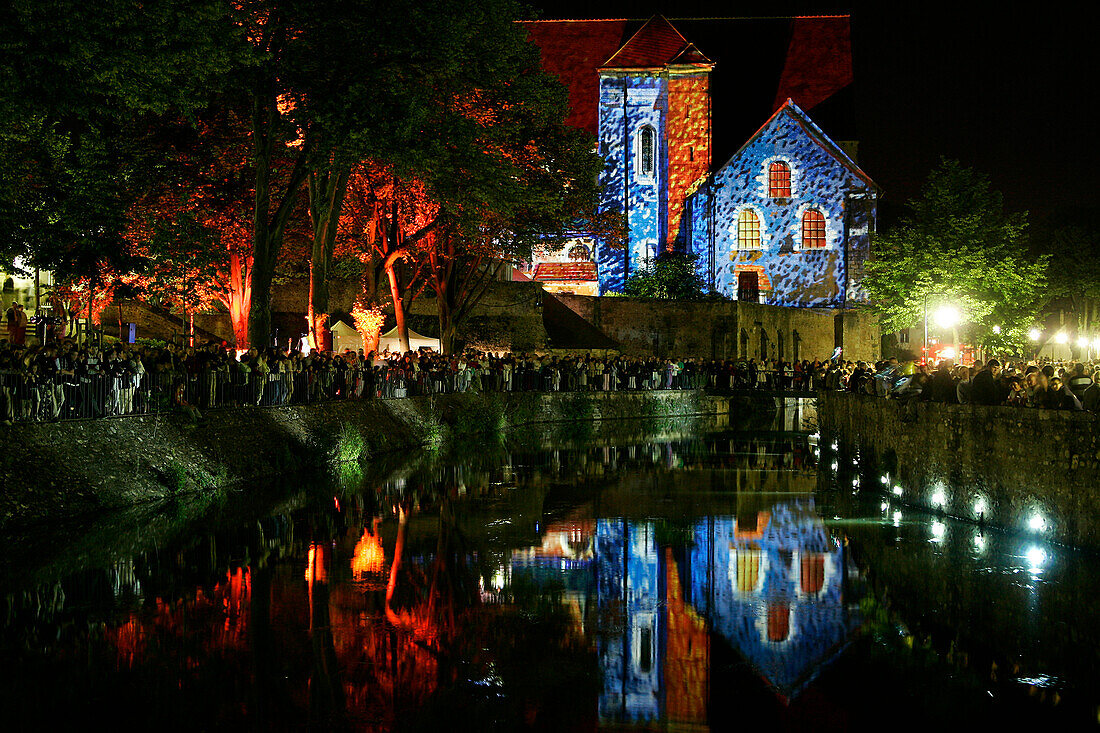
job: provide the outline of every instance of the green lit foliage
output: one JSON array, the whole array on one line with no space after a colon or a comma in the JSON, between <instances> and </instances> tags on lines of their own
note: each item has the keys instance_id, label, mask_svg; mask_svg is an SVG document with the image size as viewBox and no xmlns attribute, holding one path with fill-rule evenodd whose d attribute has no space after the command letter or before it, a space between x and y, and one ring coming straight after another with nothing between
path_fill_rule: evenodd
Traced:
<instances>
[{"instance_id":1,"label":"green lit foliage","mask_svg":"<svg viewBox=\"0 0 1100 733\"><path fill-rule=\"evenodd\" d=\"M626 296L679 300L701 300L719 296L708 293L706 285L696 270L698 255L678 252L662 252L658 257L646 266L631 273L625 282L623 291Z\"/></svg>"},{"instance_id":2,"label":"green lit foliage","mask_svg":"<svg viewBox=\"0 0 1100 733\"><path fill-rule=\"evenodd\" d=\"M988 346L998 339L993 327L1000 327L999 341L1023 343L1040 305L1046 282L1047 256L1032 256L1027 249L1027 212L1006 213L1001 194L991 189L987 176L946 158L930 173L919 197L909 204L910 214L895 227L873 238L871 259L867 262L863 282L871 298L872 309L881 317L883 330L899 330L921 324L926 302L929 308L948 303L960 309L968 340Z\"/></svg>"},{"instance_id":3,"label":"green lit foliage","mask_svg":"<svg viewBox=\"0 0 1100 733\"><path fill-rule=\"evenodd\" d=\"M1097 332L1100 319L1100 260L1096 256L1096 248L1100 240L1095 208L1063 209L1056 212L1033 235L1032 250L1050 256L1047 272L1048 285L1044 306L1047 311L1062 309L1072 312L1079 333L1094 336Z\"/></svg>"}]
</instances>

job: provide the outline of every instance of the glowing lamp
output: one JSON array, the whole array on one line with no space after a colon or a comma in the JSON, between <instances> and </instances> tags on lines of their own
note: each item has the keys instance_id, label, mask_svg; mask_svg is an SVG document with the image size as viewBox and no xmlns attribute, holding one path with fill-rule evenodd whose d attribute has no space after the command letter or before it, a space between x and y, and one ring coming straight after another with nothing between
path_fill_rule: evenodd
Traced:
<instances>
[{"instance_id":1,"label":"glowing lamp","mask_svg":"<svg viewBox=\"0 0 1100 733\"><path fill-rule=\"evenodd\" d=\"M1079 348L1086 349L1089 347L1090 343L1089 339L1086 337L1081 337L1078 341Z\"/></svg>"},{"instance_id":2,"label":"glowing lamp","mask_svg":"<svg viewBox=\"0 0 1100 733\"><path fill-rule=\"evenodd\" d=\"M931 497L931 503L933 507L940 507L944 506L946 502L946 498L945 493L941 490L937 490Z\"/></svg>"},{"instance_id":3,"label":"glowing lamp","mask_svg":"<svg viewBox=\"0 0 1100 733\"><path fill-rule=\"evenodd\" d=\"M1041 336L1041 331L1037 328L1032 328L1029 332L1029 337L1031 340L1036 342L1040 340Z\"/></svg>"},{"instance_id":4,"label":"glowing lamp","mask_svg":"<svg viewBox=\"0 0 1100 733\"><path fill-rule=\"evenodd\" d=\"M950 328L958 324L960 320L960 313L956 307L948 305L939 307L934 315L935 321L938 326L942 328Z\"/></svg>"},{"instance_id":5,"label":"glowing lamp","mask_svg":"<svg viewBox=\"0 0 1100 733\"><path fill-rule=\"evenodd\" d=\"M1100 349L1100 337L1096 337L1098 338L1093 339L1092 344L1093 348L1098 349Z\"/></svg>"},{"instance_id":6,"label":"glowing lamp","mask_svg":"<svg viewBox=\"0 0 1100 733\"><path fill-rule=\"evenodd\" d=\"M1029 520L1028 525L1030 530L1036 532L1042 531L1046 526L1045 520L1041 515L1035 514Z\"/></svg>"},{"instance_id":7,"label":"glowing lamp","mask_svg":"<svg viewBox=\"0 0 1100 733\"><path fill-rule=\"evenodd\" d=\"M1059 331L1054 338L1055 342L1059 344L1064 344L1068 343L1068 336L1064 331Z\"/></svg>"},{"instance_id":8,"label":"glowing lamp","mask_svg":"<svg viewBox=\"0 0 1100 733\"><path fill-rule=\"evenodd\" d=\"M893 494L897 496L901 496L903 494L903 490L901 486L897 485L893 487Z\"/></svg>"},{"instance_id":9,"label":"glowing lamp","mask_svg":"<svg viewBox=\"0 0 1100 733\"><path fill-rule=\"evenodd\" d=\"M1001 327L998 325L996 325L992 327L992 332L995 334L1001 334Z\"/></svg>"}]
</instances>

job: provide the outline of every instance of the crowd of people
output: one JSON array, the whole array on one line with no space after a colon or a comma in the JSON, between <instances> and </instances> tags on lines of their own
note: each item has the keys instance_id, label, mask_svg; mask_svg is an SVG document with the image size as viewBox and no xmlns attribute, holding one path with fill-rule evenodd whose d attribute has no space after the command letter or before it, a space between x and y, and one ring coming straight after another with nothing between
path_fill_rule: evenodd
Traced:
<instances>
[{"instance_id":1,"label":"crowd of people","mask_svg":"<svg viewBox=\"0 0 1100 733\"><path fill-rule=\"evenodd\" d=\"M1096 411L1100 408L1100 366L1080 362L1040 363L992 359L972 366L958 365L948 358L937 365L919 364L913 359L900 362L897 358L872 364L863 362L835 365L826 370L825 389L838 389L911 401L921 401L951 404L968 404Z\"/></svg>"},{"instance_id":2,"label":"crowd of people","mask_svg":"<svg viewBox=\"0 0 1100 733\"><path fill-rule=\"evenodd\" d=\"M39 346L0 340L0 417L5 423L140 414L170 410L183 412L198 420L205 409L250 405L273 406L345 399L391 398L473 391L589 391L762 388L810 391L814 374L825 374L822 362L766 362L581 355L565 356L468 350L462 354L444 355L428 350L403 353L328 352L251 349L240 354L215 341L202 346L125 344L85 345L66 338Z\"/></svg>"},{"instance_id":3,"label":"crowd of people","mask_svg":"<svg viewBox=\"0 0 1100 733\"><path fill-rule=\"evenodd\" d=\"M977 369L944 362L935 368L895 359L872 364L846 361L667 358L468 351L448 356L427 350L406 353L306 352L272 349L237 352L218 342L201 345L79 344L68 338L41 345L27 345L7 340L0 341L0 421L42 421L178 411L198 421L205 409L240 406L273 406L347 399L388 399L455 392L596 391L692 389L760 389L810 393L820 390L843 390L909 400L1095 410L1100 402L1100 373L1093 374L1082 365L1000 365L995 359Z\"/></svg>"}]
</instances>

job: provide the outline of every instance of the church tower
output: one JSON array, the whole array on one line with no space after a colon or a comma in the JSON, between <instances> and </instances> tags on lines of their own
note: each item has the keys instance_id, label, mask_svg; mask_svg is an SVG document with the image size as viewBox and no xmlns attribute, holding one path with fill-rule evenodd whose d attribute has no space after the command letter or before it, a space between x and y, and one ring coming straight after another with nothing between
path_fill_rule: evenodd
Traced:
<instances>
[{"instance_id":1,"label":"church tower","mask_svg":"<svg viewBox=\"0 0 1100 733\"><path fill-rule=\"evenodd\" d=\"M598 146L607 166L601 176L601 211L625 212L628 240L625 250L614 249L601 242L597 246L600 293L620 291L627 276L665 250L671 250L685 239L681 232L683 205L694 184L708 174L711 162L711 114L708 77L714 65L661 16L654 16L599 68Z\"/></svg>"}]
</instances>

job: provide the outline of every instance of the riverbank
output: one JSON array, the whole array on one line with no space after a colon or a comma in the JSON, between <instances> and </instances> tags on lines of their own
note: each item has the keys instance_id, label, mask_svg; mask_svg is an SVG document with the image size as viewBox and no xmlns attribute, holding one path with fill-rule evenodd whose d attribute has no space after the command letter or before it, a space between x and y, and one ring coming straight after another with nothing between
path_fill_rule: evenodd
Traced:
<instances>
[{"instance_id":1,"label":"riverbank","mask_svg":"<svg viewBox=\"0 0 1100 733\"><path fill-rule=\"evenodd\" d=\"M659 391L653 392L537 393L470 393L401 399L340 402L273 408L237 408L209 412L202 424L194 425L181 415L139 416L43 424L24 424L0 430L6 449L0 458L0 527L78 515L198 492L212 492L245 481L276 477L301 470L360 461L387 453L424 446L438 446L457 438L552 424L572 425L623 419L664 419L729 413L729 400L695 391Z\"/></svg>"},{"instance_id":2,"label":"riverbank","mask_svg":"<svg viewBox=\"0 0 1100 733\"><path fill-rule=\"evenodd\" d=\"M918 403L906 413L897 401L847 393L824 392L819 396L818 413L823 451L836 442L838 470L858 473L861 489L881 491L893 501L1041 538L1081 547L1100 548L1100 417L1088 413L989 406Z\"/></svg>"}]
</instances>

